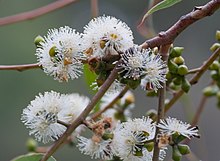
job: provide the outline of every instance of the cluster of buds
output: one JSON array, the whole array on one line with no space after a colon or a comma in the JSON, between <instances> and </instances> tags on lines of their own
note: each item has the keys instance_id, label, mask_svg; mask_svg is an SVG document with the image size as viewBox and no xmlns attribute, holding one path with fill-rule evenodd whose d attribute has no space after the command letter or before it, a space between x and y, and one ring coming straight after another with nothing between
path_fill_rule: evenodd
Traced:
<instances>
[{"instance_id":1,"label":"cluster of buds","mask_svg":"<svg viewBox=\"0 0 220 161\"><path fill-rule=\"evenodd\" d=\"M186 75L188 74L188 68L185 64L184 58L181 56L184 48L182 47L172 47L170 51L170 52L168 60L168 67L169 71L166 76L167 80L167 82L169 86L172 90L177 90L181 88L183 91L187 93L189 90L191 86L189 82L185 76Z\"/></svg>"},{"instance_id":2,"label":"cluster of buds","mask_svg":"<svg viewBox=\"0 0 220 161\"><path fill-rule=\"evenodd\" d=\"M213 82L210 86L205 87L203 90L203 94L208 97L215 96L217 97L217 107L220 108L220 58L219 56L217 60L216 60L209 66L210 74L211 77ZM220 48L220 42L219 44L220 40L220 31L217 31L216 34L216 38L218 42L219 40L219 42L213 44L210 48L211 51L213 52Z\"/></svg>"}]
</instances>

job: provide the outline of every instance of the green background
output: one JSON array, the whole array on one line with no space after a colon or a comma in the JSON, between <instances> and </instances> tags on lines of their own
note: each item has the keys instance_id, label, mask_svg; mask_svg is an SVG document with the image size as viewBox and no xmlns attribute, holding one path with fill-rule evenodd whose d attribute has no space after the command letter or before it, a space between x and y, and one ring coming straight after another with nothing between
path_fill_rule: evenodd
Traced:
<instances>
[{"instance_id":1,"label":"green background","mask_svg":"<svg viewBox=\"0 0 220 161\"><path fill-rule=\"evenodd\" d=\"M54 90L63 93L77 92L91 97L91 93L87 90L87 86L83 79L74 80L67 83L59 83L39 69L35 69L22 72L14 71L0 71L0 161L7 161L21 154L25 154L27 151L25 147L25 142L28 137L28 131L20 121L20 116L22 111L39 92ZM36 63L35 48L32 40L38 35L45 35L49 28L56 28L67 25L82 33L84 27L91 19L90 1L86 0L81 0L66 7L35 19L4 26L0 26L0 65ZM212 16L205 18L186 29L176 40L174 45L179 46L184 46L185 48L183 55L189 68L195 68L200 66L204 60L210 56L209 48L215 41L215 31L220 28L220 10ZM220 112L215 106L216 100L213 98L209 100L199 123L201 139L193 139L191 146L194 153L198 156L200 160L220 160L219 149L219 134ZM109 15L117 17L127 23L133 29L136 44L142 44L146 39L138 33L136 26L146 11L148 3L148 0L108 0L110 1L99 0L99 15ZM156 32L162 31L167 29L179 19L183 15L191 11L193 7L205 4L208 1L202 0L196 0L190 1L186 0L168 9L155 13L153 17ZM185 121L190 121L202 95L201 92L203 86L208 84L210 80L209 75L206 73L198 84L194 86L187 97L186 96L172 108L168 115L178 118ZM0 17L3 17L38 8L54 1L50 0L0 0ZM149 109L157 107L157 100L146 98L143 90L138 89L134 91L136 98L136 106L134 114L135 117L140 117ZM59 161L90 160L87 156L81 155L77 148L65 146L54 155Z\"/></svg>"}]
</instances>

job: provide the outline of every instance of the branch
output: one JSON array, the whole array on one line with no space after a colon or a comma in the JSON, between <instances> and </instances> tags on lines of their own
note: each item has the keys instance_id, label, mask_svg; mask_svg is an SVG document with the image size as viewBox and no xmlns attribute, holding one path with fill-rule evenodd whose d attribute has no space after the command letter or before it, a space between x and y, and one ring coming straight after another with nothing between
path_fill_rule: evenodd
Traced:
<instances>
[{"instance_id":1,"label":"branch","mask_svg":"<svg viewBox=\"0 0 220 161\"><path fill-rule=\"evenodd\" d=\"M99 14L98 0L91 0L91 14L93 18L98 16Z\"/></svg>"},{"instance_id":2,"label":"branch","mask_svg":"<svg viewBox=\"0 0 220 161\"><path fill-rule=\"evenodd\" d=\"M101 110L95 113L91 116L91 119L94 120L98 118L101 114L110 108L116 103L117 103L117 101L123 97L125 93L129 90L129 88L127 85L112 101L106 106Z\"/></svg>"},{"instance_id":3,"label":"branch","mask_svg":"<svg viewBox=\"0 0 220 161\"><path fill-rule=\"evenodd\" d=\"M95 94L90 103L89 103L85 109L75 120L67 129L65 132L55 143L47 152L41 160L42 161L47 161L48 158L64 143L67 138L75 129L78 126L82 123L90 112L105 93L110 86L114 81L117 76L118 72L117 65L117 63L115 67L112 71L108 78L101 87L99 91ZM119 60L118 64L120 62Z\"/></svg>"},{"instance_id":4,"label":"branch","mask_svg":"<svg viewBox=\"0 0 220 161\"><path fill-rule=\"evenodd\" d=\"M141 45L143 49L144 48L152 48L158 46L169 44L172 44L176 37L185 29L190 25L195 22L207 16L211 16L220 6L220 0L213 0L203 6L199 7L195 7L194 10L186 15L182 16L175 24L166 31L162 32L159 33L158 36L155 37L146 41Z\"/></svg>"},{"instance_id":5,"label":"branch","mask_svg":"<svg viewBox=\"0 0 220 161\"><path fill-rule=\"evenodd\" d=\"M163 88L159 89L159 99L157 115L158 116L157 119L157 124L161 121L159 120L164 118L165 99L166 91L166 83L164 83L162 84ZM154 139L154 149L153 156L152 160L154 161L158 161L159 156L159 152L160 150L158 146L157 139L157 134L159 133L159 129L160 128L156 127L156 131ZM162 59L166 62L167 62L168 56L170 45L171 44L162 46L161 47L159 52L162 57Z\"/></svg>"},{"instance_id":6,"label":"branch","mask_svg":"<svg viewBox=\"0 0 220 161\"><path fill-rule=\"evenodd\" d=\"M36 18L51 12L66 6L72 3L78 1L76 0L58 0L55 2L51 3L47 5L34 10L29 11L21 13L14 15L1 18L0 19L0 26L11 24L18 22L19 22Z\"/></svg>"},{"instance_id":7,"label":"branch","mask_svg":"<svg viewBox=\"0 0 220 161\"><path fill-rule=\"evenodd\" d=\"M200 68L200 70L191 78L190 83L192 85L196 84L201 77L204 73L207 69L208 70L209 67L213 62L214 61L217 59L220 54L220 48L218 48ZM178 99L183 95L184 91L182 90L180 90L180 91L176 93L174 97L170 100L168 104L166 104L165 108L165 112L167 112Z\"/></svg>"},{"instance_id":8,"label":"branch","mask_svg":"<svg viewBox=\"0 0 220 161\"><path fill-rule=\"evenodd\" d=\"M32 69L41 68L41 66L37 63L33 63L35 64L30 64L16 65L0 65L0 70L16 70L21 72L22 71Z\"/></svg>"}]
</instances>

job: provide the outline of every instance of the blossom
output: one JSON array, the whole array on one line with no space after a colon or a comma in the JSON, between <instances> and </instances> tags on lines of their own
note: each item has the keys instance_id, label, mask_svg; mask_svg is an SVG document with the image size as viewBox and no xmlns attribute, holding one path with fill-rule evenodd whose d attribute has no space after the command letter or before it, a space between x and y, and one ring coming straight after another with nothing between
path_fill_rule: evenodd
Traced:
<instances>
[{"instance_id":1,"label":"blossom","mask_svg":"<svg viewBox=\"0 0 220 161\"><path fill-rule=\"evenodd\" d=\"M148 87L153 90L157 91L158 88L162 88L162 85L159 83L165 83L166 80L165 75L167 71L165 62L162 60L160 55L158 54L156 55L152 53L150 49L142 49L135 45L134 47L127 50L122 55L122 63L120 63L118 68L122 71L118 72L125 78L134 79L132 80L137 80L141 79L141 86L145 89Z\"/></svg>"},{"instance_id":2,"label":"blossom","mask_svg":"<svg viewBox=\"0 0 220 161\"><path fill-rule=\"evenodd\" d=\"M161 119L159 124L157 125L160 129L161 132L166 134L171 135L175 133L180 134L178 135L182 135L188 138L194 137L198 137L199 136L198 132L198 128L196 127L191 127L191 125L185 122L180 121L175 118L174 118L169 117L165 119Z\"/></svg>"},{"instance_id":3,"label":"blossom","mask_svg":"<svg viewBox=\"0 0 220 161\"><path fill-rule=\"evenodd\" d=\"M36 49L36 55L38 59L39 63L39 65L42 65L44 72L54 77L55 80L59 80L60 82L64 81L68 81L68 79L73 79L77 78L81 75L83 66L82 62L85 58L84 54L81 51L81 35L78 33L73 29L67 26L63 27L58 28L60 29L50 29L47 35L47 36L44 37L44 41L40 42L40 46Z\"/></svg>"},{"instance_id":4,"label":"blossom","mask_svg":"<svg viewBox=\"0 0 220 161\"><path fill-rule=\"evenodd\" d=\"M75 93L71 94L62 94L52 91L50 92L45 92L44 94L40 94L32 101L30 103L23 111L21 118L22 121L30 130L29 134L35 136L36 140L41 141L44 143L57 140L64 132L66 128L63 123L68 124L72 123L81 113L85 108L89 102L88 98ZM82 129L82 125L76 128L73 134L76 135L80 133Z\"/></svg>"},{"instance_id":5,"label":"blossom","mask_svg":"<svg viewBox=\"0 0 220 161\"><path fill-rule=\"evenodd\" d=\"M56 122L60 119L61 103L60 99L61 97L59 93L52 91L50 92L45 92L43 96L43 94L38 94L40 95L36 97L23 111L21 119L22 121L30 130L29 134L32 135L32 134L35 136L36 140L41 141L44 143L46 143L50 141L54 141L58 139L61 134L63 134L66 129L66 127Z\"/></svg>"},{"instance_id":6,"label":"blossom","mask_svg":"<svg viewBox=\"0 0 220 161\"><path fill-rule=\"evenodd\" d=\"M156 126L155 125L150 118L143 117L142 119L137 119L129 120L129 121L117 124L116 128L113 132L114 136L112 143L113 150L115 155L119 156L122 159L126 161L133 160L138 160L142 161L147 160L151 160L148 158L152 158L152 153L148 152L148 151L144 146L145 143L150 140L154 138ZM138 156L136 152L140 152L142 155Z\"/></svg>"},{"instance_id":7,"label":"blossom","mask_svg":"<svg viewBox=\"0 0 220 161\"><path fill-rule=\"evenodd\" d=\"M78 136L78 142L77 146L82 153L86 155L90 155L92 159L103 159L107 160L112 159L113 155L110 144L111 144L111 140L106 140L96 141L92 139L88 139L84 137L80 136Z\"/></svg>"},{"instance_id":8,"label":"blossom","mask_svg":"<svg viewBox=\"0 0 220 161\"><path fill-rule=\"evenodd\" d=\"M82 45L85 53L86 53L90 56L95 56L102 57L106 55L110 50L110 53L121 52L122 52L133 46L133 37L131 29L127 26L127 24L114 17L108 16L101 16L91 20L84 28L83 37L83 41Z\"/></svg>"}]
</instances>

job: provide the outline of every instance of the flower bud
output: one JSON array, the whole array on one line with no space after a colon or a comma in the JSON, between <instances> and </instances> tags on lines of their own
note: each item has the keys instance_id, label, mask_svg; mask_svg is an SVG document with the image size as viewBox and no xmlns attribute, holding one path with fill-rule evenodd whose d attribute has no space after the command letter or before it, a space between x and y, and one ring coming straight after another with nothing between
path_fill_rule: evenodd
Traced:
<instances>
[{"instance_id":1,"label":"flower bud","mask_svg":"<svg viewBox=\"0 0 220 161\"><path fill-rule=\"evenodd\" d=\"M181 85L183 78L184 77L178 76L173 79L173 83L176 85Z\"/></svg>"},{"instance_id":2,"label":"flower bud","mask_svg":"<svg viewBox=\"0 0 220 161\"><path fill-rule=\"evenodd\" d=\"M184 64L184 58L181 56L177 57L176 56L173 60L175 64L176 63L178 65Z\"/></svg>"},{"instance_id":3,"label":"flower bud","mask_svg":"<svg viewBox=\"0 0 220 161\"><path fill-rule=\"evenodd\" d=\"M179 144L177 145L179 152L183 155L185 155L190 153L190 149L188 145L183 144Z\"/></svg>"},{"instance_id":4,"label":"flower bud","mask_svg":"<svg viewBox=\"0 0 220 161\"><path fill-rule=\"evenodd\" d=\"M216 40L219 41L220 41L220 30L217 30L216 33L215 37L216 35Z\"/></svg>"},{"instance_id":5,"label":"flower bud","mask_svg":"<svg viewBox=\"0 0 220 161\"><path fill-rule=\"evenodd\" d=\"M178 65L171 60L169 60L168 63L168 68L170 73L176 74L178 70Z\"/></svg>"},{"instance_id":6,"label":"flower bud","mask_svg":"<svg viewBox=\"0 0 220 161\"><path fill-rule=\"evenodd\" d=\"M26 146L29 152L34 152L36 149L38 145L37 143L34 139L30 138L29 138L26 143Z\"/></svg>"},{"instance_id":7,"label":"flower bud","mask_svg":"<svg viewBox=\"0 0 220 161\"><path fill-rule=\"evenodd\" d=\"M186 75L188 72L188 67L185 65L181 65L178 67L178 71L177 71L179 75Z\"/></svg>"},{"instance_id":8,"label":"flower bud","mask_svg":"<svg viewBox=\"0 0 220 161\"><path fill-rule=\"evenodd\" d=\"M172 159L175 161L180 161L182 157L182 156L177 147L178 146L173 146L172 151L173 149L172 154Z\"/></svg>"},{"instance_id":9,"label":"flower bud","mask_svg":"<svg viewBox=\"0 0 220 161\"><path fill-rule=\"evenodd\" d=\"M179 89L179 85L174 84L174 82L171 82L169 85L169 87L173 90L178 90Z\"/></svg>"},{"instance_id":10,"label":"flower bud","mask_svg":"<svg viewBox=\"0 0 220 161\"><path fill-rule=\"evenodd\" d=\"M216 60L210 65L209 69L212 70L219 70L220 66L219 62Z\"/></svg>"},{"instance_id":11,"label":"flower bud","mask_svg":"<svg viewBox=\"0 0 220 161\"><path fill-rule=\"evenodd\" d=\"M125 104L129 105L135 102L135 98L133 94L131 94L127 95L127 97L125 99Z\"/></svg>"},{"instance_id":12,"label":"flower bud","mask_svg":"<svg viewBox=\"0 0 220 161\"><path fill-rule=\"evenodd\" d=\"M153 120L157 121L156 120L157 116L157 111L155 109L151 109L146 112L146 116L147 116Z\"/></svg>"},{"instance_id":13,"label":"flower bud","mask_svg":"<svg viewBox=\"0 0 220 161\"><path fill-rule=\"evenodd\" d=\"M219 48L220 46L220 44L218 43L214 43L210 48L211 51L213 52Z\"/></svg>"},{"instance_id":14,"label":"flower bud","mask_svg":"<svg viewBox=\"0 0 220 161\"><path fill-rule=\"evenodd\" d=\"M220 75L218 71L214 70L213 69L210 73L212 79L218 81L219 81L220 77Z\"/></svg>"},{"instance_id":15,"label":"flower bud","mask_svg":"<svg viewBox=\"0 0 220 161\"><path fill-rule=\"evenodd\" d=\"M36 47L40 47L41 46L40 42L44 42L45 41L43 37L39 35L34 39L34 43Z\"/></svg>"},{"instance_id":16,"label":"flower bud","mask_svg":"<svg viewBox=\"0 0 220 161\"><path fill-rule=\"evenodd\" d=\"M181 88L185 93L189 93L188 92L191 86L190 82L185 78L182 80L182 84Z\"/></svg>"},{"instance_id":17,"label":"flower bud","mask_svg":"<svg viewBox=\"0 0 220 161\"><path fill-rule=\"evenodd\" d=\"M216 95L218 91L218 87L216 86L209 86L203 89L203 94L208 97L211 96L212 96Z\"/></svg>"},{"instance_id":18,"label":"flower bud","mask_svg":"<svg viewBox=\"0 0 220 161\"><path fill-rule=\"evenodd\" d=\"M169 57L172 58L181 56L182 53L184 49L183 47L174 47L173 49L172 47Z\"/></svg>"}]
</instances>

